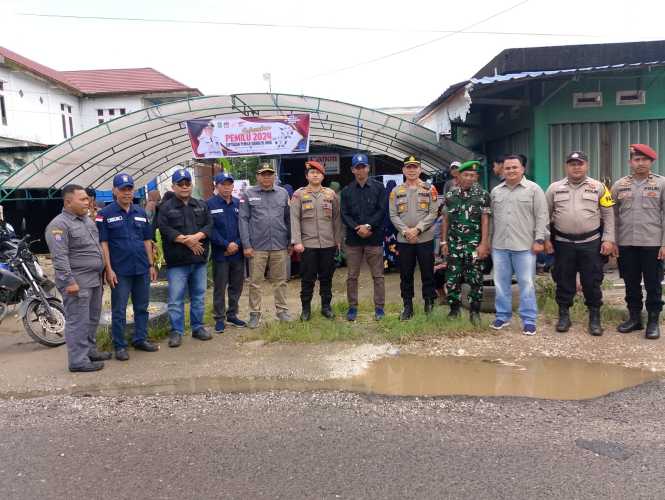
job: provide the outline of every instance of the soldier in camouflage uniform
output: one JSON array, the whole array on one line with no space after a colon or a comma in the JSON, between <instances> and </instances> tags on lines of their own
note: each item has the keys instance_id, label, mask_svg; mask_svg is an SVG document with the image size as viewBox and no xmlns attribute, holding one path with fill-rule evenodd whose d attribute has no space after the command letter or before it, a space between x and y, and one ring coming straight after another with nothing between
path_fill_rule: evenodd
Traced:
<instances>
[{"instance_id":1,"label":"soldier in camouflage uniform","mask_svg":"<svg viewBox=\"0 0 665 500\"><path fill-rule=\"evenodd\" d=\"M456 318L460 316L460 301L461 287L463 280L472 287L469 294L471 322L477 325L480 320L480 305L482 298L482 260L489 256L489 234L490 196L477 182L480 163L476 161L470 161L462 164L459 169L459 185L447 193L444 200L444 209L441 233L441 253L447 257L447 287L450 310L449 317Z\"/></svg>"}]
</instances>

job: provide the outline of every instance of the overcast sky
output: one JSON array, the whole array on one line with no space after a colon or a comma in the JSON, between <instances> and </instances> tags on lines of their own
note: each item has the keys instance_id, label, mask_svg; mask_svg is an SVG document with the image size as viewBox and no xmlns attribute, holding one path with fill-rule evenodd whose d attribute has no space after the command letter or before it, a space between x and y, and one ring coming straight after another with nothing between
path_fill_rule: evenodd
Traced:
<instances>
[{"instance_id":1,"label":"overcast sky","mask_svg":"<svg viewBox=\"0 0 665 500\"><path fill-rule=\"evenodd\" d=\"M0 45L57 70L152 67L209 95L268 91L268 85L261 75L272 74L272 91L326 97L369 107L426 105L443 92L448 85L468 78L504 48L534 46L664 39L663 28L664 3L640 0L622 1L545 0L403 1L336 0L331 2L284 0L280 1L172 0L0 0ZM176 20L180 22L120 21L28 16L23 14ZM227 25L222 23L281 25L276 27ZM474 33L469 32L529 33L533 35ZM209 24L184 22L201 20Z\"/></svg>"}]
</instances>

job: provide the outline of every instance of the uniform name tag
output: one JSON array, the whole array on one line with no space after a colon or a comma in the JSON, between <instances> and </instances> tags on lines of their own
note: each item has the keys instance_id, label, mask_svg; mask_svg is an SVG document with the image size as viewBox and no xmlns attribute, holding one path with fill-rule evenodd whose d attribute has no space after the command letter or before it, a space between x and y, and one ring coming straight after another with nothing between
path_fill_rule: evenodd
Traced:
<instances>
[{"instance_id":1,"label":"uniform name tag","mask_svg":"<svg viewBox=\"0 0 665 500\"><path fill-rule=\"evenodd\" d=\"M107 222L111 223L114 222L121 221L123 220L123 216L117 216L115 217L111 217L107 219Z\"/></svg>"},{"instance_id":2,"label":"uniform name tag","mask_svg":"<svg viewBox=\"0 0 665 500\"><path fill-rule=\"evenodd\" d=\"M247 199L251 202L252 201L260 201L261 199L261 197L250 197Z\"/></svg>"},{"instance_id":3,"label":"uniform name tag","mask_svg":"<svg viewBox=\"0 0 665 500\"><path fill-rule=\"evenodd\" d=\"M224 209L222 208L218 208L220 209L215 209L211 210L211 214L222 213L224 212Z\"/></svg>"},{"instance_id":4,"label":"uniform name tag","mask_svg":"<svg viewBox=\"0 0 665 500\"><path fill-rule=\"evenodd\" d=\"M135 217L137 216L134 217L135 221L146 222L147 222L147 219L143 217Z\"/></svg>"}]
</instances>

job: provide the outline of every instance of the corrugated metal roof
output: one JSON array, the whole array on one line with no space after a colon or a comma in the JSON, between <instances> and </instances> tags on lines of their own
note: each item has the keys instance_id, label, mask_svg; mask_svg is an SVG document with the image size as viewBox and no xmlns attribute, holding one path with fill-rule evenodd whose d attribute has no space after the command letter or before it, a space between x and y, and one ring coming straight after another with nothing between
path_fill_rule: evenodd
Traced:
<instances>
[{"instance_id":1,"label":"corrugated metal roof","mask_svg":"<svg viewBox=\"0 0 665 500\"><path fill-rule=\"evenodd\" d=\"M498 84L518 80L544 78L554 76L562 76L589 73L611 71L622 71L645 67L661 66L665 66L665 60L658 60L656 61L640 62L598 66L552 70L545 70L520 72L475 78L454 84L449 87L435 100L424 108L415 116L414 121L418 122L424 117L432 111L437 108L466 85L479 86ZM472 87L468 88L471 92Z\"/></svg>"},{"instance_id":2,"label":"corrugated metal roof","mask_svg":"<svg viewBox=\"0 0 665 500\"><path fill-rule=\"evenodd\" d=\"M188 92L198 95L202 94L195 88L189 87L151 68L139 68L70 71L58 71L31 60L4 47L0 47L0 55L22 68L68 89L76 94L92 95L109 94L170 92Z\"/></svg>"},{"instance_id":3,"label":"corrugated metal roof","mask_svg":"<svg viewBox=\"0 0 665 500\"><path fill-rule=\"evenodd\" d=\"M644 62L625 64L620 64L578 68L573 68L556 70L538 71L533 71L513 73L502 75L488 76L480 78L473 78L469 81L474 85L486 85L515 80L572 74L599 72L617 70L624 70L650 66L656 66L665 65L665 61L653 61L649 62Z\"/></svg>"},{"instance_id":4,"label":"corrugated metal roof","mask_svg":"<svg viewBox=\"0 0 665 500\"><path fill-rule=\"evenodd\" d=\"M34 61L3 47L0 47L0 56L12 62L22 68L44 78L69 89L77 93L81 92L73 86L71 82L67 81L60 72Z\"/></svg>"},{"instance_id":5,"label":"corrugated metal roof","mask_svg":"<svg viewBox=\"0 0 665 500\"><path fill-rule=\"evenodd\" d=\"M167 76L152 68L131 68L127 69L87 70L59 72L69 81L84 94L135 93L174 91L183 91L198 92L197 89L191 88Z\"/></svg>"}]
</instances>

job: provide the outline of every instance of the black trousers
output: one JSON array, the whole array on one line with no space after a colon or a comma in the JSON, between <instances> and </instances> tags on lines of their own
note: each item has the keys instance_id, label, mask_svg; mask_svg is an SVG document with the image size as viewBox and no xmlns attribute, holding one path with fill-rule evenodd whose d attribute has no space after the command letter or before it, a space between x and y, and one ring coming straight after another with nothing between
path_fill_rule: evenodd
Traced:
<instances>
[{"instance_id":1,"label":"black trousers","mask_svg":"<svg viewBox=\"0 0 665 500\"><path fill-rule=\"evenodd\" d=\"M312 299L315 283L318 279L322 304L330 304L332 297L332 280L335 267L336 246L328 248L306 248L301 256L300 268L301 284L301 292L300 294L302 303L310 303Z\"/></svg>"},{"instance_id":2,"label":"black trousers","mask_svg":"<svg viewBox=\"0 0 665 500\"><path fill-rule=\"evenodd\" d=\"M434 275L434 247L432 241L414 244L404 243L398 243L400 275L400 284L401 296L404 301L412 300L414 296L414 273L417 261L420 270L422 286L422 295L424 300L436 298L435 282Z\"/></svg>"},{"instance_id":3,"label":"black trousers","mask_svg":"<svg viewBox=\"0 0 665 500\"><path fill-rule=\"evenodd\" d=\"M603 278L603 257L600 253L601 238L590 242L580 243L554 241L555 255L555 260L553 272L553 278L556 283L556 302L561 306L568 307L572 306L576 291L576 278L579 271L586 306L590 308L599 308L602 304L602 295L601 286Z\"/></svg>"},{"instance_id":4,"label":"black trousers","mask_svg":"<svg viewBox=\"0 0 665 500\"><path fill-rule=\"evenodd\" d=\"M621 276L625 283L625 300L630 311L641 311L643 306L643 298L641 282L643 279L646 292L646 308L648 312L661 312L663 305L662 296L663 262L657 259L659 247L633 246L620 246L618 263Z\"/></svg>"},{"instance_id":5,"label":"black trousers","mask_svg":"<svg viewBox=\"0 0 665 500\"><path fill-rule=\"evenodd\" d=\"M238 304L243 288L245 273L245 259L241 258L237 260L218 262L213 260L213 277L214 281L213 298L213 313L215 321L223 321L228 317L234 317L238 315ZM226 305L226 295L228 292L228 308Z\"/></svg>"}]
</instances>

